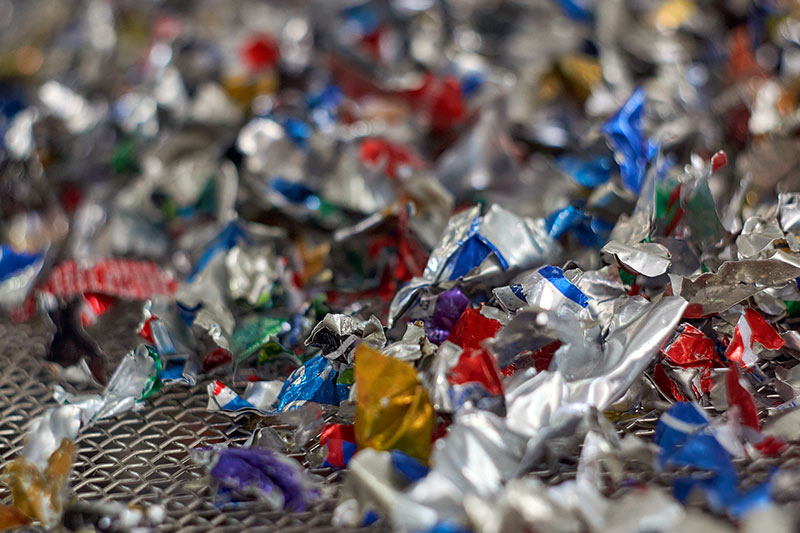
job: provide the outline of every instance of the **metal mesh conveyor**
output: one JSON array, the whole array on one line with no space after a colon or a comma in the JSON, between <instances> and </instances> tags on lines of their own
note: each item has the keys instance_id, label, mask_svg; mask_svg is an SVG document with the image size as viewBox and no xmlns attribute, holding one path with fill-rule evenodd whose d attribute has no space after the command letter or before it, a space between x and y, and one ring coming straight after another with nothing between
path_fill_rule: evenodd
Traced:
<instances>
[{"instance_id":1,"label":"metal mesh conveyor","mask_svg":"<svg viewBox=\"0 0 800 533\"><path fill-rule=\"evenodd\" d=\"M77 440L78 452L70 485L73 492L82 502L115 501L126 504L162 504L167 514L158 530L163 532L316 531L342 531L331 524L342 473L325 468L310 468L311 472L322 477L331 490L309 511L296 513L266 510L253 503L222 509L216 506L202 468L191 457L192 448L221 444L239 446L247 440L256 424L267 424L279 430L290 428L275 421L242 414L234 417L208 412L207 407L206 379L195 387L170 386L150 397L143 409L98 422L82 431ZM77 388L58 380L50 364L44 360L51 334L45 322L35 317L31 322L18 325L0 321L0 458L3 464L19 452L30 420L55 404L52 393L54 383L59 383L72 392L90 392L90 384ZM135 333L140 307L134 304L123 304L89 330L107 354L113 368L125 353L140 342ZM770 470L778 466L783 470L800 470L800 445L791 442L789 448L778 457L737 460L744 486L752 486L766 479ZM653 482L667 488L676 472L655 473L649 467L627 473L623 484L609 483L605 494L615 497L635 488L635 481ZM577 454L572 458L552 459L531 474L551 485L575 478L578 459ZM627 422L619 421L615 425L621 433L633 433L647 440L651 438L660 412L654 411ZM774 496L780 502L800 502L800 490L795 486L782 486ZM370 533L390 529L385 522L357 530ZM291 455L308 467L307 454L311 449ZM10 500L7 489L0 489L0 499L7 504Z\"/></svg>"},{"instance_id":2,"label":"metal mesh conveyor","mask_svg":"<svg viewBox=\"0 0 800 533\"><path fill-rule=\"evenodd\" d=\"M241 445L248 437L249 415L230 417L208 412L205 381L193 388L174 386L163 389L149 399L144 409L101 421L81 431L71 485L73 491L83 501L109 500L129 504L162 504L166 510L166 517L159 530L172 532L307 531L339 531L331 525L337 485L342 475L329 469L310 469L313 473L323 476L332 487L331 494L308 511L297 513L261 510L256 506L244 505L238 508L221 510L214 505L212 493L204 479L202 469L190 456L190 449L217 444ZM36 319L20 326L0 321L0 454L3 464L20 452L29 421L55 404L51 390L57 379L44 357L51 334L42 320ZM138 307L128 304L124 309L103 320L90 331L110 357L112 366L138 342L134 332L138 317ZM9 493L3 488L3 500L9 502ZM304 461L304 453L294 456Z\"/></svg>"}]
</instances>

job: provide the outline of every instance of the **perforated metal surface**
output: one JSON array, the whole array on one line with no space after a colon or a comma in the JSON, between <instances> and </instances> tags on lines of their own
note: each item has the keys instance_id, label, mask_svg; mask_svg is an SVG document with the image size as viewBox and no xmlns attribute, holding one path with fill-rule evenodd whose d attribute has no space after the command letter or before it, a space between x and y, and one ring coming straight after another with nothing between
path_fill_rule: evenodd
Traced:
<instances>
[{"instance_id":1,"label":"perforated metal surface","mask_svg":"<svg viewBox=\"0 0 800 533\"><path fill-rule=\"evenodd\" d=\"M234 445L242 444L249 437L247 415L235 418L207 412L205 382L194 388L170 387L151 397L144 409L100 422L82 431L77 441L78 451L71 483L73 491L81 500L94 501L103 500L134 504L163 504L168 514L159 531L171 532L308 531L333 531L331 520L340 473L325 469L310 470L324 477L332 493L309 511L298 513L268 511L255 506L221 510L214 505L212 493L203 479L202 468L194 463L190 450L197 447L223 443ZM56 378L44 358L50 336L47 326L38 318L30 323L19 325L0 322L0 457L4 464L20 451L29 420L55 405L51 391ZM115 364L130 349L138 343L134 333L137 317L137 307L129 305L90 330ZM1 496L8 502L8 493Z\"/></svg>"}]
</instances>

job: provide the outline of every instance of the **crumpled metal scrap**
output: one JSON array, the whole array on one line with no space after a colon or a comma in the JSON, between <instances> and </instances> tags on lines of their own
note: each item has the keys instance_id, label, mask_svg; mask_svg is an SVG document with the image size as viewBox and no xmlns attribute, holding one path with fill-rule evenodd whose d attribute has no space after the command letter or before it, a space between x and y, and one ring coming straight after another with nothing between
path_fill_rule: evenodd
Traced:
<instances>
[{"instance_id":1,"label":"crumpled metal scrap","mask_svg":"<svg viewBox=\"0 0 800 533\"><path fill-rule=\"evenodd\" d=\"M212 411L248 437L242 446L220 449L196 443L217 503L230 507L259 501L271 508L302 512L329 495L323 480L308 475L284 453L302 454L309 464L348 470L333 521L343 527L382 521L398 531L550 531L749 530L759 519L778 529L797 519L789 502L799 410L800 208L797 149L800 13L791 2L569 0L518 2L329 1L208 3L69 1L57 6L9 0L0 4L0 306L14 321L46 316L55 329L48 353L55 407L33 421L26 445L0 476L14 497L0 512L3 525L157 528L160 511L67 500L69 475L80 431L99 421L145 410L164 388L197 386ZM122 300L142 302L141 344L114 365L89 334ZM775 467L752 483L744 473L768 462Z\"/></svg>"}]
</instances>

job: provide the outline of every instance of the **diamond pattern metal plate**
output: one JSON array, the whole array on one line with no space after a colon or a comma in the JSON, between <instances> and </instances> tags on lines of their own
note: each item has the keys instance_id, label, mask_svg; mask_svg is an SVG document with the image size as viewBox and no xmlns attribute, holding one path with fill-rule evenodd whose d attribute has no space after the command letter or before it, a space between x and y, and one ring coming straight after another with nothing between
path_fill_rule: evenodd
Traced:
<instances>
[{"instance_id":1,"label":"diamond pattern metal plate","mask_svg":"<svg viewBox=\"0 0 800 533\"><path fill-rule=\"evenodd\" d=\"M196 532L285 531L340 531L331 524L340 473L327 469L310 469L331 486L331 494L307 512L293 513L265 510L255 506L221 510L213 502L213 494L204 481L202 469L191 457L192 448L217 444L240 445L250 436L246 429L247 415L234 418L206 411L206 382L192 388L174 386L164 389L149 399L144 409L100 422L82 431L77 441L78 451L71 483L72 490L82 501L116 501L128 504L163 504L167 516L158 531L187 533ZM30 420L56 404L52 396L52 388L57 379L51 367L44 359L51 333L43 320L36 318L28 323L14 326L6 321L0 322L0 457L3 464L19 452ZM139 343L134 333L138 318L138 307L128 304L89 330L109 356L113 366L129 350ZM0 495L5 503L9 501L9 494L4 488ZM295 455L307 465L304 453ZM66 386L68 390L81 392L81 388ZM379 526L358 531L377 531Z\"/></svg>"}]
</instances>

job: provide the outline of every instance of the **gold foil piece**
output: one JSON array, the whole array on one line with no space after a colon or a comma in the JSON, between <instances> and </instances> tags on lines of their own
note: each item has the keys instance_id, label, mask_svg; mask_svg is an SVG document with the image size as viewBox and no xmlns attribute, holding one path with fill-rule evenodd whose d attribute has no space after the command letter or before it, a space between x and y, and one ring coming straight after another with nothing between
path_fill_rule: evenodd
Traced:
<instances>
[{"instance_id":1,"label":"gold foil piece","mask_svg":"<svg viewBox=\"0 0 800 533\"><path fill-rule=\"evenodd\" d=\"M0 505L0 530L5 530L29 524L32 520L30 518L24 515L14 505Z\"/></svg>"},{"instance_id":2,"label":"gold foil piece","mask_svg":"<svg viewBox=\"0 0 800 533\"><path fill-rule=\"evenodd\" d=\"M276 74L269 72L252 76L240 75L233 75L227 76L224 80L224 88L229 97L242 107L248 106L256 96L274 93L277 89L278 85L278 79Z\"/></svg>"},{"instance_id":3,"label":"gold foil piece","mask_svg":"<svg viewBox=\"0 0 800 533\"><path fill-rule=\"evenodd\" d=\"M697 8L696 3L692 0L666 0L655 12L653 18L654 25L659 28L670 30L674 30L680 27L682 24L693 16Z\"/></svg>"},{"instance_id":4,"label":"gold foil piece","mask_svg":"<svg viewBox=\"0 0 800 533\"><path fill-rule=\"evenodd\" d=\"M557 98L561 94L564 89L563 83L558 73L554 70L551 70L541 76L538 86L537 100L543 104L551 102Z\"/></svg>"},{"instance_id":5,"label":"gold foil piece","mask_svg":"<svg viewBox=\"0 0 800 533\"><path fill-rule=\"evenodd\" d=\"M355 349L355 375L358 400L355 419L355 434L358 448L371 448L384 451L398 450L426 462L430 456L431 440L435 422L435 415L427 391L418 380L416 369L409 363L387 356L362 343Z\"/></svg>"},{"instance_id":6,"label":"gold foil piece","mask_svg":"<svg viewBox=\"0 0 800 533\"><path fill-rule=\"evenodd\" d=\"M558 62L558 69L566 83L568 87L577 98L584 101L590 96L593 87L602 81L602 70L598 61L594 58L588 55L573 53L569 53L561 57Z\"/></svg>"},{"instance_id":7,"label":"gold foil piece","mask_svg":"<svg viewBox=\"0 0 800 533\"><path fill-rule=\"evenodd\" d=\"M74 458L76 447L70 440L64 439L59 447L49 457L47 467L42 471L22 457L16 458L5 465L0 480L11 489L14 510L8 507L0 509L0 528L17 526L21 517L37 521L47 528L53 527L59 522L63 511L63 503L62 499Z\"/></svg>"},{"instance_id":8,"label":"gold foil piece","mask_svg":"<svg viewBox=\"0 0 800 533\"><path fill-rule=\"evenodd\" d=\"M298 244L304 265L303 279L304 283L312 280L319 275L325 270L325 264L330 252L330 243L326 242L314 245L301 241Z\"/></svg>"}]
</instances>

